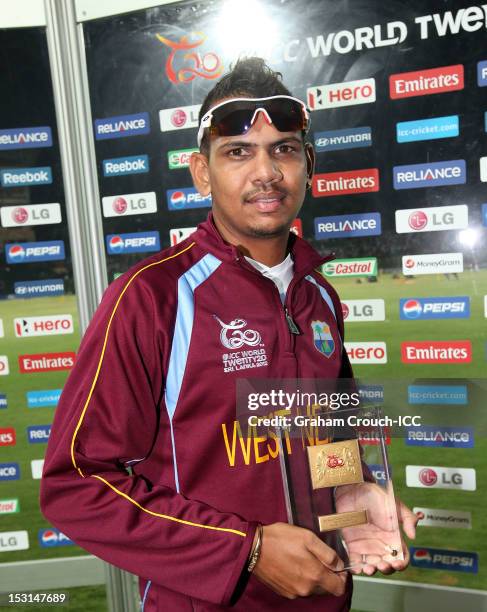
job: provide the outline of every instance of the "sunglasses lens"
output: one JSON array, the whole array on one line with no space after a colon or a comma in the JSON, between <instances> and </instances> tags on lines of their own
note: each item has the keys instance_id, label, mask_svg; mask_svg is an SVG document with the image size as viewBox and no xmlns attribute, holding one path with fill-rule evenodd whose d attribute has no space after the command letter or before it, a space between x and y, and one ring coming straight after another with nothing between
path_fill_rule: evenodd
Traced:
<instances>
[{"instance_id":1,"label":"sunglasses lens","mask_svg":"<svg viewBox=\"0 0 487 612\"><path fill-rule=\"evenodd\" d=\"M278 98L264 101L240 101L230 102L216 109L213 114L210 134L217 136L232 136L245 134L250 128L256 109L264 108L271 118L276 129L283 132L301 131L307 128L307 123L302 106L296 101L285 98Z\"/></svg>"}]
</instances>

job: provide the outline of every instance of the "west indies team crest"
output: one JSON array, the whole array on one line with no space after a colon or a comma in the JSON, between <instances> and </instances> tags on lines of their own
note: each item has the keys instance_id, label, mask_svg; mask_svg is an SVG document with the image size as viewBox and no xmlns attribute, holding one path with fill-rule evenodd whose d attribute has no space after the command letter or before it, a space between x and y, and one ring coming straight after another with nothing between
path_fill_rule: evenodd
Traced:
<instances>
[{"instance_id":1,"label":"west indies team crest","mask_svg":"<svg viewBox=\"0 0 487 612\"><path fill-rule=\"evenodd\" d=\"M313 336L314 344L317 350L328 358L333 354L335 348L335 344L329 325L322 321L312 321L311 325L313 332Z\"/></svg>"}]
</instances>

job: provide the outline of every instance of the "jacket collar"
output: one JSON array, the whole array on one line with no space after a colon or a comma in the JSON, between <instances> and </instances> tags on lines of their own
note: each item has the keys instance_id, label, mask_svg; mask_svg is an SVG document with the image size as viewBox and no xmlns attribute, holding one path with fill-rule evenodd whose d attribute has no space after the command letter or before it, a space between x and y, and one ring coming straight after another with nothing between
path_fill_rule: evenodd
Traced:
<instances>
[{"instance_id":1,"label":"jacket collar","mask_svg":"<svg viewBox=\"0 0 487 612\"><path fill-rule=\"evenodd\" d=\"M217 229L214 222L212 212L210 211L206 220L199 224L193 238L199 246L225 261L235 261L241 259L242 255L236 246L230 244L224 241ZM291 232L289 238L288 246L294 261L295 276L303 276L327 261L335 258L334 254L330 253L325 256L320 255L309 243Z\"/></svg>"}]
</instances>

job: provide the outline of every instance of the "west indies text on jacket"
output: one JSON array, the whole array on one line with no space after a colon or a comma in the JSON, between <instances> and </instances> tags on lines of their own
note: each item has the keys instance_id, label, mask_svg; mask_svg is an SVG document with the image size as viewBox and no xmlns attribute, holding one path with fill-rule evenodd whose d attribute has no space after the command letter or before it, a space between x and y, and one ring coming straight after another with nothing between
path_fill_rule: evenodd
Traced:
<instances>
[{"instance_id":1,"label":"west indies text on jacket","mask_svg":"<svg viewBox=\"0 0 487 612\"><path fill-rule=\"evenodd\" d=\"M290 237L295 272L283 306L276 286L245 261L236 248L223 242L210 217L186 241L144 260L110 285L85 335L56 412L46 456L41 491L41 508L47 519L86 550L111 563L140 576L144 611L213 612L227 609L249 555L257 521L266 524L287 520L282 488L276 436L244 438L235 410L235 382L238 377L300 378L333 378L352 375L343 345L343 323L339 299L333 289L315 270L324 260L302 238ZM352 585L343 597L315 596L291 601L280 597L252 576L234 607L234 611L348 611ZM327 340L319 350L313 340L312 320L321 322ZM285 311L301 330L299 335L291 334Z\"/></svg>"}]
</instances>

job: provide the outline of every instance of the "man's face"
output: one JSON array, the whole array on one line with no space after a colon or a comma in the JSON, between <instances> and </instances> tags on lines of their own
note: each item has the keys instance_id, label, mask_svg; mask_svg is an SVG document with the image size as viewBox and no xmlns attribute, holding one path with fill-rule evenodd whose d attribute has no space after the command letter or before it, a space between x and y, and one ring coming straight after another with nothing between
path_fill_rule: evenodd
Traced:
<instances>
[{"instance_id":1,"label":"man's face","mask_svg":"<svg viewBox=\"0 0 487 612\"><path fill-rule=\"evenodd\" d=\"M206 165L203 171L207 185L198 184L198 172L191 171L198 190L211 192L215 222L228 235L244 244L246 239L264 238L288 234L290 226L300 209L304 199L307 182L313 171L314 155L311 145L304 145L301 132L281 132L266 121L263 113L259 113L255 123L245 135L211 138L209 157L200 156L199 163Z\"/></svg>"}]
</instances>

